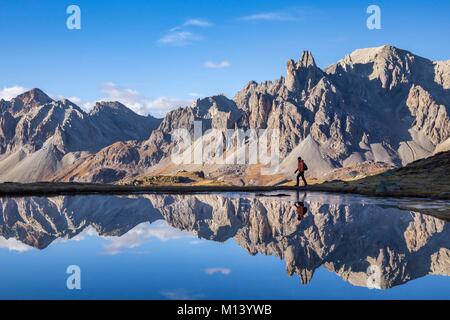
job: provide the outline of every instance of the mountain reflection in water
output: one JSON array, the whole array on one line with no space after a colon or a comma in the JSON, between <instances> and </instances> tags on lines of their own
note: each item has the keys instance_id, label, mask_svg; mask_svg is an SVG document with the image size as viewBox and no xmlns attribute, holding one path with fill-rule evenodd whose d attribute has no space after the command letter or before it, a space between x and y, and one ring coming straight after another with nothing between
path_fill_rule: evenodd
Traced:
<instances>
[{"instance_id":1,"label":"mountain reflection in water","mask_svg":"<svg viewBox=\"0 0 450 320\"><path fill-rule=\"evenodd\" d=\"M450 216L450 203L421 200L389 200L311 193L307 195L202 194L194 195L76 196L13 198L2 198L0 209L0 238L4 242L3 246L23 244L45 251L55 240L76 238L82 231L93 230L100 236L115 239L124 239L142 231L143 226L150 224L158 225L163 220L182 234L193 234L199 238L217 242L225 242L231 238L251 255L259 254L279 257L285 261L287 274L298 276L303 284L310 283L316 270L323 267L355 286L369 287L383 289L391 288L428 275L450 276L450 225L441 217ZM109 250L120 250L120 245L111 242ZM210 273L227 271L211 268Z\"/></svg>"}]
</instances>

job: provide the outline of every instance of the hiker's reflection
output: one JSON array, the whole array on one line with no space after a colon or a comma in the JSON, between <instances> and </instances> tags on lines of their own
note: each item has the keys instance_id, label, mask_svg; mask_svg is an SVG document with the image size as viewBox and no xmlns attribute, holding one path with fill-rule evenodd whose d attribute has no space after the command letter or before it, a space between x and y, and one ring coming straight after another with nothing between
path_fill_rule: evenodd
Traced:
<instances>
[{"instance_id":1,"label":"hiker's reflection","mask_svg":"<svg viewBox=\"0 0 450 320\"><path fill-rule=\"evenodd\" d=\"M302 221L306 215L308 211L305 205L305 203L306 193L303 193L303 195L301 199L300 198L300 193L301 192L297 191L297 200L295 204L296 209L297 213L297 217L298 221Z\"/></svg>"}]
</instances>

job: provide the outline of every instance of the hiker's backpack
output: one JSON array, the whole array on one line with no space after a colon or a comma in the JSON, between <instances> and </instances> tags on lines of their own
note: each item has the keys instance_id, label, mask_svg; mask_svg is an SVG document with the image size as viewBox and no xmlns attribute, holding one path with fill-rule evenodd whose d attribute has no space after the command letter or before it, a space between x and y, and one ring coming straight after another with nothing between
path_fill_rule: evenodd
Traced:
<instances>
[{"instance_id":1,"label":"hiker's backpack","mask_svg":"<svg viewBox=\"0 0 450 320\"><path fill-rule=\"evenodd\" d=\"M309 168L308 167L306 163L304 163L304 170L307 171L308 171Z\"/></svg>"}]
</instances>

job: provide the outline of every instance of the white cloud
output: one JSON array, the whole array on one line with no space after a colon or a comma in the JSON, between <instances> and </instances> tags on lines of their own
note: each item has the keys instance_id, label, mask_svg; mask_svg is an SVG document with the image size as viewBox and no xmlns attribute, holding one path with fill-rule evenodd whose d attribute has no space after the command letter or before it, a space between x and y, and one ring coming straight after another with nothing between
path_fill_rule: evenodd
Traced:
<instances>
[{"instance_id":1,"label":"white cloud","mask_svg":"<svg viewBox=\"0 0 450 320\"><path fill-rule=\"evenodd\" d=\"M187 99L182 99L166 97L162 96L155 99L151 99L140 94L138 91L127 88L123 88L113 83L108 83L103 86L102 91L106 96L100 100L107 101L119 101L137 113L143 115L151 114L158 117L164 116L166 112L181 107L189 106L193 100ZM85 104L85 107L92 107L93 103Z\"/></svg>"},{"instance_id":2,"label":"white cloud","mask_svg":"<svg viewBox=\"0 0 450 320\"><path fill-rule=\"evenodd\" d=\"M21 86L13 86L11 87L5 87L2 89L0 89L0 101L1 99L9 101L10 100L27 91L28 91L28 89Z\"/></svg>"},{"instance_id":3,"label":"white cloud","mask_svg":"<svg viewBox=\"0 0 450 320\"><path fill-rule=\"evenodd\" d=\"M30 90L26 88L21 86L13 86L11 87L6 87L2 89L0 89L0 100L2 99L6 100L10 100L25 92ZM86 111L90 110L94 107L96 102L83 102L81 98L74 96L69 97L61 95L57 95L49 94L50 97L55 100L60 100L67 99L71 101L73 103L77 105Z\"/></svg>"},{"instance_id":4,"label":"white cloud","mask_svg":"<svg viewBox=\"0 0 450 320\"><path fill-rule=\"evenodd\" d=\"M111 242L105 246L105 253L111 255L116 255L127 250L136 248L153 238L163 241L175 240L185 238L194 238L194 236L188 232L179 230L169 226L165 221L159 221L152 224L145 223L141 224L121 237L106 237Z\"/></svg>"},{"instance_id":5,"label":"white cloud","mask_svg":"<svg viewBox=\"0 0 450 320\"><path fill-rule=\"evenodd\" d=\"M181 99L166 97L161 96L153 100L145 100L145 104L148 110L154 115L160 117L165 115L168 111L182 107L185 107L191 105L193 101L189 99Z\"/></svg>"},{"instance_id":6,"label":"white cloud","mask_svg":"<svg viewBox=\"0 0 450 320\"><path fill-rule=\"evenodd\" d=\"M138 92L134 90L127 88L123 88L111 82L110 82L103 85L102 90L103 93L106 94L106 99L113 101L119 101L126 104L131 107L136 104L139 99L140 101L140 96Z\"/></svg>"},{"instance_id":7,"label":"white cloud","mask_svg":"<svg viewBox=\"0 0 450 320\"><path fill-rule=\"evenodd\" d=\"M84 111L88 112L95 106L96 102L85 102L80 105L79 105Z\"/></svg>"},{"instance_id":8,"label":"white cloud","mask_svg":"<svg viewBox=\"0 0 450 320\"><path fill-rule=\"evenodd\" d=\"M101 89L104 96L100 101L118 101L125 105L137 113L145 116L150 114L157 117L163 117L167 112L180 107L185 107L191 105L194 99L183 99L163 96L152 99L147 97L132 89L121 87L111 82L103 85ZM83 109L88 112L90 110L95 106L96 101L83 101L80 97L74 96L69 97L61 95L49 95L56 100L68 99L69 100ZM16 97L24 92L28 91L28 89L20 86L13 86L0 89L0 99L9 100ZM199 94L193 93L188 96L195 98L203 96Z\"/></svg>"},{"instance_id":9,"label":"white cloud","mask_svg":"<svg viewBox=\"0 0 450 320\"><path fill-rule=\"evenodd\" d=\"M171 46L175 46L182 47L191 44L191 43L203 40L202 36L190 30L190 29L195 28L203 28L213 26L210 22L204 19L198 18L186 20L183 24L170 29L167 33L160 38L157 43L160 45Z\"/></svg>"},{"instance_id":10,"label":"white cloud","mask_svg":"<svg viewBox=\"0 0 450 320\"><path fill-rule=\"evenodd\" d=\"M282 12L266 12L264 13L259 13L241 17L239 20L250 21L293 21L298 19L292 15L293 14Z\"/></svg>"},{"instance_id":11,"label":"white cloud","mask_svg":"<svg viewBox=\"0 0 450 320\"><path fill-rule=\"evenodd\" d=\"M181 47L203 39L201 36L189 31L178 30L172 29L160 39L158 41L159 45L177 46Z\"/></svg>"},{"instance_id":12,"label":"white cloud","mask_svg":"<svg viewBox=\"0 0 450 320\"><path fill-rule=\"evenodd\" d=\"M0 237L0 248L5 248L9 250L10 251L14 251L22 253L25 252L29 251L33 248L13 238L7 239L3 238L5 237Z\"/></svg>"},{"instance_id":13,"label":"white cloud","mask_svg":"<svg viewBox=\"0 0 450 320\"><path fill-rule=\"evenodd\" d=\"M206 270L205 268L205 273L206 273L211 276L215 274L221 274L226 276L230 274L232 272L231 269L225 268L207 268Z\"/></svg>"},{"instance_id":14,"label":"white cloud","mask_svg":"<svg viewBox=\"0 0 450 320\"><path fill-rule=\"evenodd\" d=\"M207 68L220 69L227 68L231 67L231 63L229 61L225 60L224 61L218 62L217 63L210 61L208 61L204 63L204 67Z\"/></svg>"},{"instance_id":15,"label":"white cloud","mask_svg":"<svg viewBox=\"0 0 450 320\"><path fill-rule=\"evenodd\" d=\"M70 239L70 241L74 241L79 242L77 241L82 241L88 237L98 237L98 233L94 227L93 226L89 226L80 233L74 237Z\"/></svg>"},{"instance_id":16,"label":"white cloud","mask_svg":"<svg viewBox=\"0 0 450 320\"><path fill-rule=\"evenodd\" d=\"M98 237L98 234L94 227L90 226L89 226L77 235L71 238L65 237L67 238L57 238L54 242L53 240L52 245L58 244L62 244L72 242L78 242L83 241L88 237Z\"/></svg>"},{"instance_id":17,"label":"white cloud","mask_svg":"<svg viewBox=\"0 0 450 320\"><path fill-rule=\"evenodd\" d=\"M208 21L204 19L200 19L196 18L198 19L190 19L186 21L183 25L183 26L188 27L188 26L203 27L209 27L213 25Z\"/></svg>"}]
</instances>

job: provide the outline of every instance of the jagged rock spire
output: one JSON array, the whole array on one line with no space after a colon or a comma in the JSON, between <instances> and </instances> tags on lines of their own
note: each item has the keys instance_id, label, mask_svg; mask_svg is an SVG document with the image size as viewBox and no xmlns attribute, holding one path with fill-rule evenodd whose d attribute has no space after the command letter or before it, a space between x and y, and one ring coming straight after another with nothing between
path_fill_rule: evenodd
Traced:
<instances>
[{"instance_id":1,"label":"jagged rock spire","mask_svg":"<svg viewBox=\"0 0 450 320\"><path fill-rule=\"evenodd\" d=\"M302 54L301 58L298 63L300 66L307 67L316 67L316 64L313 56L311 52L306 50L302 52Z\"/></svg>"},{"instance_id":2,"label":"jagged rock spire","mask_svg":"<svg viewBox=\"0 0 450 320\"><path fill-rule=\"evenodd\" d=\"M288 61L287 66L287 70L285 83L287 88L291 91L295 90L297 81L296 80L297 67L294 61L292 59Z\"/></svg>"},{"instance_id":3,"label":"jagged rock spire","mask_svg":"<svg viewBox=\"0 0 450 320\"><path fill-rule=\"evenodd\" d=\"M323 73L316 65L314 57L310 51L303 51L301 58L298 62L294 62L293 60L289 60L287 65L286 86L290 91L295 91L302 88L306 85L308 86L313 85L319 81L323 74Z\"/></svg>"}]
</instances>

